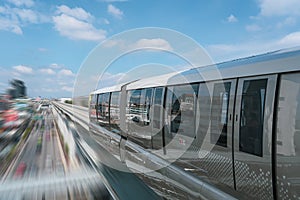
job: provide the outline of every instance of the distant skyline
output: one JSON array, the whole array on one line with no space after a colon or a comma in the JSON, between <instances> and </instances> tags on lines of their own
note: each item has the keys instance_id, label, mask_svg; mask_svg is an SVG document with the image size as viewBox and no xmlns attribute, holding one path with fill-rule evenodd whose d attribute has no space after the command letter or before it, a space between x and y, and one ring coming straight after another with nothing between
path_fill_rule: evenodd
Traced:
<instances>
[{"instance_id":1,"label":"distant skyline","mask_svg":"<svg viewBox=\"0 0 300 200\"><path fill-rule=\"evenodd\" d=\"M244 1L234 0L215 0L205 1L193 0L189 1L171 0L89 0L78 0L74 1L68 0L1 0L0 5L0 41L1 45L0 64L0 93L4 92L9 86L9 80L15 78L24 81L28 90L28 97L71 97L73 86L78 70L90 52L100 43L114 35L134 28L157 27L171 29L182 33L193 39L202 46L209 54L214 62L219 62L254 55L284 48L300 46L300 0L248 0ZM133 62L126 58L115 74L109 74L115 78L120 73L125 73ZM144 38L148 42L154 42L161 45L169 45L158 38L151 40ZM169 64L177 64L173 62Z\"/></svg>"}]
</instances>

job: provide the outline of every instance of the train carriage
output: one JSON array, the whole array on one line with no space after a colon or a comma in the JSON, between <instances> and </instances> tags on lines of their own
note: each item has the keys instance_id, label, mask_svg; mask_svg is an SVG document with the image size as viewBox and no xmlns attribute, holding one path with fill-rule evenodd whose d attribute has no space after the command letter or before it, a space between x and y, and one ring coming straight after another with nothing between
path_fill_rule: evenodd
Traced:
<instances>
[{"instance_id":1,"label":"train carriage","mask_svg":"<svg viewBox=\"0 0 300 200\"><path fill-rule=\"evenodd\" d=\"M217 64L139 80L129 83L108 88L104 88L91 93L90 98L90 132L101 138L100 143L112 155L143 179L153 190L166 198L174 199L197 198L227 198L300 199L300 103L300 49L288 49Z\"/></svg>"}]
</instances>

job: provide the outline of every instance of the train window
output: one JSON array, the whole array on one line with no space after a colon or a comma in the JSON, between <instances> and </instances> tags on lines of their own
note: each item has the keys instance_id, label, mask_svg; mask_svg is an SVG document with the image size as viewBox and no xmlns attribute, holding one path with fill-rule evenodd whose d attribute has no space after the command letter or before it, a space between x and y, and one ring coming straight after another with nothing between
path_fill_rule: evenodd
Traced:
<instances>
[{"instance_id":1,"label":"train window","mask_svg":"<svg viewBox=\"0 0 300 200\"><path fill-rule=\"evenodd\" d=\"M152 103L152 97L153 89L151 88L147 88L145 89L141 89L130 91L128 93L128 99L129 97L127 112L128 131L128 135L141 145L147 148L152 146L151 145L151 130L150 121L151 123L150 114L150 110Z\"/></svg>"},{"instance_id":2,"label":"train window","mask_svg":"<svg viewBox=\"0 0 300 200\"><path fill-rule=\"evenodd\" d=\"M227 147L227 125L228 121L227 117L228 115L228 111L230 92L231 82L226 82L224 83L215 83L214 85L212 101L211 114L211 142L212 144L216 144L225 147Z\"/></svg>"},{"instance_id":3,"label":"train window","mask_svg":"<svg viewBox=\"0 0 300 200\"><path fill-rule=\"evenodd\" d=\"M96 116L97 118L96 113L96 109L97 99L97 95L95 94L94 94L90 95L89 113L90 119L92 121L96 121Z\"/></svg>"},{"instance_id":4,"label":"train window","mask_svg":"<svg viewBox=\"0 0 300 200\"><path fill-rule=\"evenodd\" d=\"M300 73L294 73L292 74L283 74L281 80L278 107L277 130L277 179L279 195L279 199L295 199L300 196L300 185L298 184L300 180L300 173L299 169L300 163Z\"/></svg>"},{"instance_id":5,"label":"train window","mask_svg":"<svg viewBox=\"0 0 300 200\"><path fill-rule=\"evenodd\" d=\"M130 121L131 121L138 125L143 126L149 126L150 122L150 108L152 99L152 88L148 88L148 89L139 90L135 90L131 92L130 96L129 107L129 115Z\"/></svg>"},{"instance_id":6,"label":"train window","mask_svg":"<svg viewBox=\"0 0 300 200\"><path fill-rule=\"evenodd\" d=\"M141 89L137 90L129 91L128 94L129 99L128 104L128 116L127 114L129 124L135 123L139 124L142 118L142 113L141 102Z\"/></svg>"},{"instance_id":7,"label":"train window","mask_svg":"<svg viewBox=\"0 0 300 200\"><path fill-rule=\"evenodd\" d=\"M109 102L110 94L108 93L102 93L104 94L99 94L97 108L97 118L98 122L102 125L108 125L109 123Z\"/></svg>"},{"instance_id":8,"label":"train window","mask_svg":"<svg viewBox=\"0 0 300 200\"><path fill-rule=\"evenodd\" d=\"M199 136L199 143L201 144L203 143L207 133L209 129L210 122L211 106L211 99L210 94L207 83L200 83L199 90L198 100L199 108L199 112L200 118L198 123L199 123L198 131L197 135Z\"/></svg>"},{"instance_id":9,"label":"train window","mask_svg":"<svg viewBox=\"0 0 300 200\"><path fill-rule=\"evenodd\" d=\"M170 125L166 131L166 142L169 142L177 133L183 135L194 138L196 137L195 130L195 112L196 108L195 104L198 93L198 89L199 85L197 84L182 85L178 86L168 87L167 96L167 104L166 106L167 120Z\"/></svg>"},{"instance_id":10,"label":"train window","mask_svg":"<svg viewBox=\"0 0 300 200\"><path fill-rule=\"evenodd\" d=\"M162 111L162 102L163 88L156 88L155 90L154 99L154 103L153 108L154 106L153 117L153 128L160 129L161 129L162 114L161 109Z\"/></svg>"},{"instance_id":11,"label":"train window","mask_svg":"<svg viewBox=\"0 0 300 200\"><path fill-rule=\"evenodd\" d=\"M153 100L153 118L152 123L153 121L152 139L153 147L154 149L158 149L162 148L162 124L163 106L163 94L164 88L160 87L159 88L155 88L155 90Z\"/></svg>"},{"instance_id":12,"label":"train window","mask_svg":"<svg viewBox=\"0 0 300 200\"><path fill-rule=\"evenodd\" d=\"M245 80L243 86L241 105L240 122L239 150L248 153L259 156L262 156L262 149L264 113L265 98L267 83L267 79L262 79L258 80Z\"/></svg>"},{"instance_id":13,"label":"train window","mask_svg":"<svg viewBox=\"0 0 300 200\"><path fill-rule=\"evenodd\" d=\"M152 103L152 90L154 89L150 88L147 88L149 89L145 89L142 91L141 102L141 106L143 109L144 116L143 117L143 123L145 126L149 126L150 122L150 107Z\"/></svg>"},{"instance_id":14,"label":"train window","mask_svg":"<svg viewBox=\"0 0 300 200\"><path fill-rule=\"evenodd\" d=\"M111 93L110 110L110 125L112 129L112 130L116 130L118 133L120 129L119 124L120 126L120 92L114 92L112 93Z\"/></svg>"}]
</instances>

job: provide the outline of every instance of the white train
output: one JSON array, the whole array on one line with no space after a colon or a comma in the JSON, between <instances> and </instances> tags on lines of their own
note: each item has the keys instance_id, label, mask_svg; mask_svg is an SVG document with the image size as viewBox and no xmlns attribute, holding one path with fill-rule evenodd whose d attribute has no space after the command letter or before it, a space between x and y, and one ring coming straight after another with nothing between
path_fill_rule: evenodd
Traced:
<instances>
[{"instance_id":1,"label":"white train","mask_svg":"<svg viewBox=\"0 0 300 200\"><path fill-rule=\"evenodd\" d=\"M265 54L218 64L145 79L92 92L90 96L90 132L97 135L101 144L114 158L124 163L157 193L167 199L224 198L231 197L235 198L276 199L300 199L300 49L290 49L277 51Z\"/></svg>"}]
</instances>

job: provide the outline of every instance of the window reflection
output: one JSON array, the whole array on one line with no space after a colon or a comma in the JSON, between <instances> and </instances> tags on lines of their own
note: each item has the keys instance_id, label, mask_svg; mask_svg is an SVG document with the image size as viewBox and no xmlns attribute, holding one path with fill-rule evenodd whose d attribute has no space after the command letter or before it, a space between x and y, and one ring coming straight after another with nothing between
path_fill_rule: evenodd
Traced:
<instances>
[{"instance_id":1,"label":"window reflection","mask_svg":"<svg viewBox=\"0 0 300 200\"><path fill-rule=\"evenodd\" d=\"M193 138L196 137L195 130L195 114L196 106L195 108L196 98L198 94L198 90L199 84L192 84L190 85L185 85L169 87L167 94L167 120L170 125L166 132L166 142L168 142L178 133L182 135L188 136Z\"/></svg>"},{"instance_id":2,"label":"window reflection","mask_svg":"<svg viewBox=\"0 0 300 200\"><path fill-rule=\"evenodd\" d=\"M120 130L120 126L119 128L120 122L120 92L114 92L111 94L110 111L110 125L113 131L115 129Z\"/></svg>"},{"instance_id":3,"label":"window reflection","mask_svg":"<svg viewBox=\"0 0 300 200\"><path fill-rule=\"evenodd\" d=\"M140 89L136 90L128 91L128 97L127 114L128 134L131 139L135 140L135 142L136 142L144 147L149 148L151 147L151 129L150 122L151 124L150 110L152 102L152 96L153 90L152 88L149 88L145 89Z\"/></svg>"},{"instance_id":4,"label":"window reflection","mask_svg":"<svg viewBox=\"0 0 300 200\"><path fill-rule=\"evenodd\" d=\"M152 88L147 88L149 89L144 89L142 92L141 101L141 105L143 116L142 121L143 119L143 125L148 126L149 126L150 122L150 110L152 94Z\"/></svg>"},{"instance_id":5,"label":"window reflection","mask_svg":"<svg viewBox=\"0 0 300 200\"><path fill-rule=\"evenodd\" d=\"M299 169L300 163L300 97L300 73L293 74L288 74L282 75L280 90L278 110L277 131L277 169L278 191L287 191L284 193L279 193L279 198L292 199L297 199L300 195L300 173Z\"/></svg>"},{"instance_id":6,"label":"window reflection","mask_svg":"<svg viewBox=\"0 0 300 200\"><path fill-rule=\"evenodd\" d=\"M91 95L90 96L90 103L89 112L89 116L91 121L95 122L97 117L96 114L96 107L97 99L97 95L93 94Z\"/></svg>"},{"instance_id":7,"label":"window reflection","mask_svg":"<svg viewBox=\"0 0 300 200\"><path fill-rule=\"evenodd\" d=\"M163 88L156 88L155 91L154 97L154 101L153 110L154 108L153 115L153 128L160 129L161 129L161 125L162 105L162 100Z\"/></svg>"},{"instance_id":8,"label":"window reflection","mask_svg":"<svg viewBox=\"0 0 300 200\"><path fill-rule=\"evenodd\" d=\"M150 123L150 110L152 94L152 87L148 89L129 91L129 96L128 115L128 119L129 123L133 122L137 125L142 126L148 126Z\"/></svg>"},{"instance_id":9,"label":"window reflection","mask_svg":"<svg viewBox=\"0 0 300 200\"><path fill-rule=\"evenodd\" d=\"M164 89L161 87L157 88L155 88L153 100L153 118L152 123L153 121L152 138L152 144L154 149L159 149L163 146L162 137L162 123L163 105L163 93Z\"/></svg>"},{"instance_id":10,"label":"window reflection","mask_svg":"<svg viewBox=\"0 0 300 200\"><path fill-rule=\"evenodd\" d=\"M109 123L109 93L105 93L103 94L99 94L98 100L97 111L97 118L100 124L105 125Z\"/></svg>"},{"instance_id":11,"label":"window reflection","mask_svg":"<svg viewBox=\"0 0 300 200\"><path fill-rule=\"evenodd\" d=\"M199 136L200 142L199 140L200 145L198 146L201 146L204 141L204 137L205 138L209 128L211 115L211 100L209 91L206 83L201 83L200 85L198 103L199 101L199 116L200 114L199 126L197 135L199 135Z\"/></svg>"},{"instance_id":12,"label":"window reflection","mask_svg":"<svg viewBox=\"0 0 300 200\"><path fill-rule=\"evenodd\" d=\"M128 123L134 122L138 123L140 121L141 115L141 111L140 106L141 108L140 102L141 90L132 90L134 91L129 91L128 94L129 99L128 104L128 116L127 114Z\"/></svg>"},{"instance_id":13,"label":"window reflection","mask_svg":"<svg viewBox=\"0 0 300 200\"><path fill-rule=\"evenodd\" d=\"M240 131L239 144L239 150L248 153L259 156L262 156L263 125L264 119L265 96L267 84L267 79L262 79L260 80L248 80L244 81L241 105Z\"/></svg>"},{"instance_id":14,"label":"window reflection","mask_svg":"<svg viewBox=\"0 0 300 200\"><path fill-rule=\"evenodd\" d=\"M226 147L227 147L227 133L228 115L228 111L230 92L231 82L226 82L228 83L215 83L214 86L212 101L211 114L211 143Z\"/></svg>"}]
</instances>

